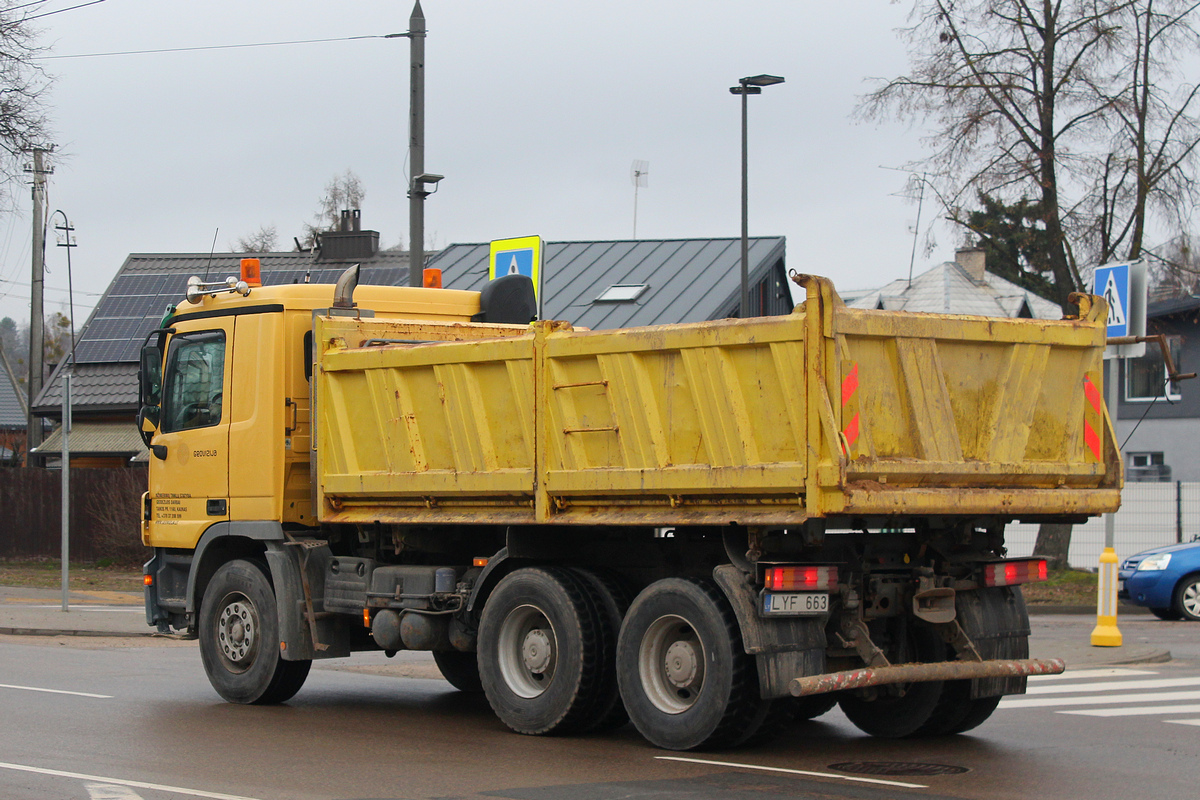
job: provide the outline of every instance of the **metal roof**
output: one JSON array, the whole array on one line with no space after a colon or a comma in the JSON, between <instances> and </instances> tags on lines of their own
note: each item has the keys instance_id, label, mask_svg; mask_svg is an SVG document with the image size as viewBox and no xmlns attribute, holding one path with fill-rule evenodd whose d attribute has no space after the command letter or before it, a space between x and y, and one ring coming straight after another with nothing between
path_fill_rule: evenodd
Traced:
<instances>
[{"instance_id":1,"label":"metal roof","mask_svg":"<svg viewBox=\"0 0 1200 800\"><path fill-rule=\"evenodd\" d=\"M862 296L847 305L857 308L896 310L1003 317L1016 317L1026 315L1040 319L1059 319L1063 315L1059 306L993 273L985 272L983 282L976 282L957 262L944 262L909 280L903 279L895 280L880 289Z\"/></svg>"},{"instance_id":2,"label":"metal roof","mask_svg":"<svg viewBox=\"0 0 1200 800\"><path fill-rule=\"evenodd\" d=\"M24 430L26 426L26 417L22 410L21 403L10 382L7 375L0 368L0 429L17 429Z\"/></svg>"},{"instance_id":3,"label":"metal roof","mask_svg":"<svg viewBox=\"0 0 1200 800\"><path fill-rule=\"evenodd\" d=\"M276 285L303 282L334 283L348 265L361 263L360 284L383 285L408 284L408 252L380 251L374 257L349 259L316 259L308 252L239 254L231 253L201 254L133 254L129 255L80 332L75 351L75 379L73 383L73 407L89 410L105 410L114 405L129 411L137 407L137 355L147 335L159 326L168 308L183 301L187 279L195 274L216 281L239 273L242 257L259 258L263 285ZM37 412L55 414L61 403L60 366L46 382L34 405Z\"/></svg>"},{"instance_id":4,"label":"metal roof","mask_svg":"<svg viewBox=\"0 0 1200 800\"><path fill-rule=\"evenodd\" d=\"M564 320L583 327L602 329L711 320L736 315L740 297L740 238L705 239L544 242L544 318ZM428 266L441 269L445 288L480 290L488 279L489 243L448 245ZM773 268L783 269L785 237L756 237L749 240L749 281L752 286L765 279ZM633 301L599 302L595 300L613 285L647 286Z\"/></svg>"}]
</instances>

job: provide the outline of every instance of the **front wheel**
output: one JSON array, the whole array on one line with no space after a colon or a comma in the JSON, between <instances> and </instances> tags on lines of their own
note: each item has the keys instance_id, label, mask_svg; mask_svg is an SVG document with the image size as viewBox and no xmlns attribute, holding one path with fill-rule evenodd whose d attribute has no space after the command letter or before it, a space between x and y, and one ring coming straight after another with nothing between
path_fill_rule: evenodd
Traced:
<instances>
[{"instance_id":1,"label":"front wheel","mask_svg":"<svg viewBox=\"0 0 1200 800\"><path fill-rule=\"evenodd\" d=\"M221 697L230 702L246 704L271 704L285 701L295 695L307 677L312 661L284 661L280 655L276 598L263 566L247 560L234 560L217 569L204 593L199 620L199 646L202 662L210 682Z\"/></svg>"},{"instance_id":2,"label":"front wheel","mask_svg":"<svg viewBox=\"0 0 1200 800\"><path fill-rule=\"evenodd\" d=\"M622 625L617 648L617 674L622 698L632 721L642 735L656 746L676 750L739 745L754 735L771 711L772 701L761 699L754 659L745 653L735 615L721 591L708 580L670 578L653 583L634 599Z\"/></svg>"},{"instance_id":3,"label":"front wheel","mask_svg":"<svg viewBox=\"0 0 1200 800\"><path fill-rule=\"evenodd\" d=\"M1200 574L1192 574L1180 581L1175 590L1173 600L1173 608L1184 619L1194 621L1200 621Z\"/></svg>"}]
</instances>

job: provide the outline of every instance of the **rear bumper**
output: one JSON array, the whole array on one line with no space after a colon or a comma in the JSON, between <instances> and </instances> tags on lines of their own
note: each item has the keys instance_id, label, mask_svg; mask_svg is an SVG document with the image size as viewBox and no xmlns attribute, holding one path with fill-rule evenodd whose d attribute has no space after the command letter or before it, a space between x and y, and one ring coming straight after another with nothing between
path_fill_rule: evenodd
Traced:
<instances>
[{"instance_id":1,"label":"rear bumper","mask_svg":"<svg viewBox=\"0 0 1200 800\"><path fill-rule=\"evenodd\" d=\"M1059 674L1066 670L1063 659L1015 659L1017 660L957 661L924 664L912 664L860 669L794 679L789 686L791 694L798 697L887 684L935 681Z\"/></svg>"}]
</instances>

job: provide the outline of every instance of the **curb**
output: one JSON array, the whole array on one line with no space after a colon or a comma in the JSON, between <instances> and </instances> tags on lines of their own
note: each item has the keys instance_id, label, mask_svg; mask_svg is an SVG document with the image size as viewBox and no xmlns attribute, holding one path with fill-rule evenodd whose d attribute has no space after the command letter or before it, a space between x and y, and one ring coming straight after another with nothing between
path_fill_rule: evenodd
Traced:
<instances>
[{"instance_id":1,"label":"curb","mask_svg":"<svg viewBox=\"0 0 1200 800\"><path fill-rule=\"evenodd\" d=\"M92 630L69 630L57 629L0 627L0 635L59 636L98 637L113 638L131 638L152 637L160 634L150 630L145 633L96 631Z\"/></svg>"},{"instance_id":2,"label":"curb","mask_svg":"<svg viewBox=\"0 0 1200 800\"><path fill-rule=\"evenodd\" d=\"M1044 614L1096 615L1096 608L1092 606L1048 604L1027 604L1026 609L1030 616ZM1118 616L1131 615L1136 616L1147 615L1151 613L1149 609L1139 606L1133 606L1121 604L1118 608Z\"/></svg>"}]
</instances>

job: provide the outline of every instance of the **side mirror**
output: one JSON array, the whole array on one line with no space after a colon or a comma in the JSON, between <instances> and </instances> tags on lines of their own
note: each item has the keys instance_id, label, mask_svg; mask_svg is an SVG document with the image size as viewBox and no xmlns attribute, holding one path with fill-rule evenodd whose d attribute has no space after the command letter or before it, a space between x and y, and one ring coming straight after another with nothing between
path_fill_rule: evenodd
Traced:
<instances>
[{"instance_id":1,"label":"side mirror","mask_svg":"<svg viewBox=\"0 0 1200 800\"><path fill-rule=\"evenodd\" d=\"M147 447L151 447L151 441L158 428L159 422L159 406L142 406L138 411L136 419L139 433L143 441Z\"/></svg>"},{"instance_id":2,"label":"side mirror","mask_svg":"<svg viewBox=\"0 0 1200 800\"><path fill-rule=\"evenodd\" d=\"M141 349L139 376L139 392L140 404L144 407L156 407L160 405L161 401L162 367L162 350L156 345L148 344Z\"/></svg>"}]
</instances>

